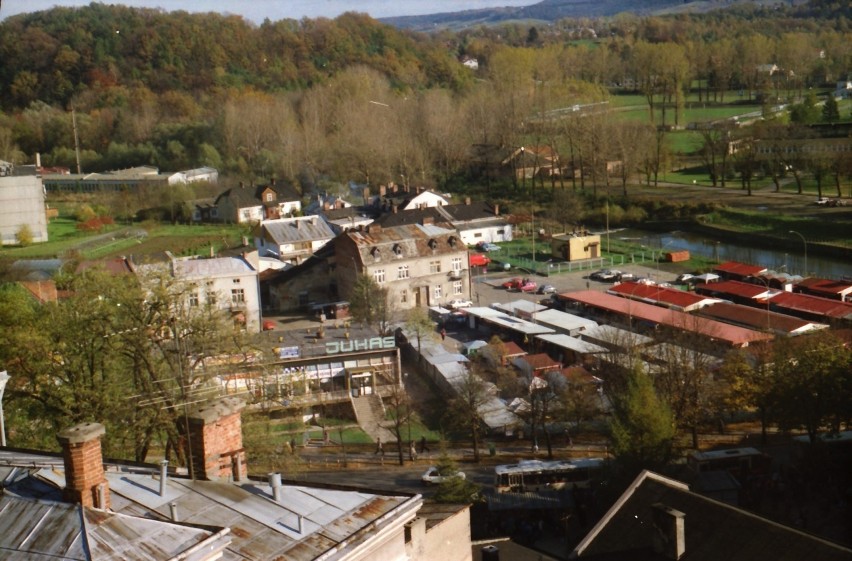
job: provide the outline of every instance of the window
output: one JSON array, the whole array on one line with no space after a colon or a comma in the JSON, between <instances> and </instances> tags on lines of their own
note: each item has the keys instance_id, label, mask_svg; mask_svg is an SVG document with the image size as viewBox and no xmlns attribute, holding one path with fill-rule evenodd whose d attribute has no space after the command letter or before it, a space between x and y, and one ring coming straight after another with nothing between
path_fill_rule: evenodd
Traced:
<instances>
[{"instance_id":1,"label":"window","mask_svg":"<svg viewBox=\"0 0 852 561\"><path fill-rule=\"evenodd\" d=\"M456 295L461 295L463 292L463 285L462 281L454 281L453 284L453 294Z\"/></svg>"},{"instance_id":2,"label":"window","mask_svg":"<svg viewBox=\"0 0 852 561\"><path fill-rule=\"evenodd\" d=\"M271 202L274 201L274 194L270 192L266 194L266 200L267 202Z\"/></svg>"},{"instance_id":3,"label":"window","mask_svg":"<svg viewBox=\"0 0 852 561\"><path fill-rule=\"evenodd\" d=\"M400 279L407 279L410 277L409 270L409 266L407 265L403 265L398 267L398 274L397 278Z\"/></svg>"},{"instance_id":4,"label":"window","mask_svg":"<svg viewBox=\"0 0 852 561\"><path fill-rule=\"evenodd\" d=\"M440 273L441 271L441 262L439 261L433 261L431 262L430 263L430 273Z\"/></svg>"},{"instance_id":5,"label":"window","mask_svg":"<svg viewBox=\"0 0 852 561\"><path fill-rule=\"evenodd\" d=\"M385 283L385 270L383 269L378 269L374 271L373 275L374 279L377 284L381 284Z\"/></svg>"},{"instance_id":6,"label":"window","mask_svg":"<svg viewBox=\"0 0 852 561\"><path fill-rule=\"evenodd\" d=\"M476 238L480 238L482 237L482 233L480 232L478 232L474 234L475 239Z\"/></svg>"},{"instance_id":7,"label":"window","mask_svg":"<svg viewBox=\"0 0 852 561\"><path fill-rule=\"evenodd\" d=\"M240 304L245 303L245 294L244 289L231 289L231 300L233 304Z\"/></svg>"},{"instance_id":8,"label":"window","mask_svg":"<svg viewBox=\"0 0 852 561\"><path fill-rule=\"evenodd\" d=\"M456 272L460 272L462 269L462 259L459 257L457 257L452 259L452 271Z\"/></svg>"},{"instance_id":9,"label":"window","mask_svg":"<svg viewBox=\"0 0 852 561\"><path fill-rule=\"evenodd\" d=\"M497 229L497 234L501 236L504 235L504 231L503 229L499 229L498 231Z\"/></svg>"},{"instance_id":10,"label":"window","mask_svg":"<svg viewBox=\"0 0 852 561\"><path fill-rule=\"evenodd\" d=\"M404 304L408 302L408 299L407 290L402 290L400 294L400 303Z\"/></svg>"},{"instance_id":11,"label":"window","mask_svg":"<svg viewBox=\"0 0 852 561\"><path fill-rule=\"evenodd\" d=\"M233 284L240 284L241 280L241 279L236 278L238 279L233 279Z\"/></svg>"},{"instance_id":12,"label":"window","mask_svg":"<svg viewBox=\"0 0 852 561\"><path fill-rule=\"evenodd\" d=\"M189 294L189 304L191 307L195 307L199 305L199 296L198 292L193 292Z\"/></svg>"},{"instance_id":13,"label":"window","mask_svg":"<svg viewBox=\"0 0 852 561\"><path fill-rule=\"evenodd\" d=\"M434 286L434 290L433 292L435 300L440 300L442 297L442 286L440 285L436 285Z\"/></svg>"}]
</instances>

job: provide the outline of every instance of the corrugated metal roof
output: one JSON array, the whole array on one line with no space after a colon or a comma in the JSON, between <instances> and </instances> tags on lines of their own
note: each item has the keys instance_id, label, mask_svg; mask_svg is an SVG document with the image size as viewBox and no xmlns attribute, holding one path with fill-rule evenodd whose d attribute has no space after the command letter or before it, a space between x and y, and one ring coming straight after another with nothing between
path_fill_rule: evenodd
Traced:
<instances>
[{"instance_id":1,"label":"corrugated metal roof","mask_svg":"<svg viewBox=\"0 0 852 561\"><path fill-rule=\"evenodd\" d=\"M4 527L0 535L0 549L3 560L64 560L133 561L168 560L184 553L189 561L215 558L215 552L224 549L228 542L227 532L220 529L206 529L114 513L63 503L24 499L2 495L0 499L0 526ZM194 555L189 550L203 544Z\"/></svg>"},{"instance_id":2,"label":"corrugated metal roof","mask_svg":"<svg viewBox=\"0 0 852 561\"><path fill-rule=\"evenodd\" d=\"M336 236L330 227L322 217L313 216L265 221L261 224L262 230L266 232L276 244L280 245L299 242L322 240L330 240Z\"/></svg>"},{"instance_id":3,"label":"corrugated metal roof","mask_svg":"<svg viewBox=\"0 0 852 561\"><path fill-rule=\"evenodd\" d=\"M199 278L210 278L218 276L229 276L245 274L253 274L255 271L248 262L241 258L237 257L216 257L218 258L174 260L175 277L186 279Z\"/></svg>"}]
</instances>

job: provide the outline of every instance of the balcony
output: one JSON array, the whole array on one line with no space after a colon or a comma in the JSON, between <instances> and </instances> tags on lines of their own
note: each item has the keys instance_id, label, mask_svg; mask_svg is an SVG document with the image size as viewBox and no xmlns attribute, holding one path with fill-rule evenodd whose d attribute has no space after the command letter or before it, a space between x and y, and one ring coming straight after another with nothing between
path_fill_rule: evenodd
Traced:
<instances>
[{"instance_id":1,"label":"balcony","mask_svg":"<svg viewBox=\"0 0 852 561\"><path fill-rule=\"evenodd\" d=\"M448 272L448 277L451 279L455 280L459 280L463 278L465 271L466 270L452 270Z\"/></svg>"}]
</instances>

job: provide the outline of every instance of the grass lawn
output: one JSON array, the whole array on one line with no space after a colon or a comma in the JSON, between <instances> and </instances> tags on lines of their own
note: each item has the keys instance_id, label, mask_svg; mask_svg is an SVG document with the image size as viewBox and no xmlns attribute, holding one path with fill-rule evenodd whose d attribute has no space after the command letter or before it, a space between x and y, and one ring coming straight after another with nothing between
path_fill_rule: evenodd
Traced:
<instances>
[{"instance_id":1,"label":"grass lawn","mask_svg":"<svg viewBox=\"0 0 852 561\"><path fill-rule=\"evenodd\" d=\"M240 247L242 235L249 235L245 226L231 225L178 225L150 223L136 224L129 226L112 225L99 232L82 232L76 229L76 222L70 218L61 217L51 220L48 226L48 242L24 247L3 248L0 255L12 258L52 258L64 256L73 251L79 253L84 259L99 259L125 255L150 255L163 252L167 250L178 256L197 255L209 255L212 246L214 253L224 248Z\"/></svg>"}]
</instances>

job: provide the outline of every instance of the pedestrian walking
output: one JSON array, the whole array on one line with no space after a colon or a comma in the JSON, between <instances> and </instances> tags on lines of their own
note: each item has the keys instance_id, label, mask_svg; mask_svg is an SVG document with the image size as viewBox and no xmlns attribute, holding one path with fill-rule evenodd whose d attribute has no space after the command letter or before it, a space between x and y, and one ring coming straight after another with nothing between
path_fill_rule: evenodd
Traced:
<instances>
[{"instance_id":1,"label":"pedestrian walking","mask_svg":"<svg viewBox=\"0 0 852 561\"><path fill-rule=\"evenodd\" d=\"M414 440L410 440L409 453L409 457L410 461L415 461L417 458L417 453Z\"/></svg>"},{"instance_id":2,"label":"pedestrian walking","mask_svg":"<svg viewBox=\"0 0 852 561\"><path fill-rule=\"evenodd\" d=\"M380 454L383 458L384 454L384 450L383 445L381 438L377 438L376 443L376 449L375 454Z\"/></svg>"},{"instance_id":3,"label":"pedestrian walking","mask_svg":"<svg viewBox=\"0 0 852 561\"><path fill-rule=\"evenodd\" d=\"M442 341L445 340L446 334L446 329L444 328L442 328L440 332L441 337Z\"/></svg>"},{"instance_id":4,"label":"pedestrian walking","mask_svg":"<svg viewBox=\"0 0 852 561\"><path fill-rule=\"evenodd\" d=\"M422 436L420 442L420 453L424 453L428 451L430 450L427 446L427 441L425 436Z\"/></svg>"}]
</instances>

